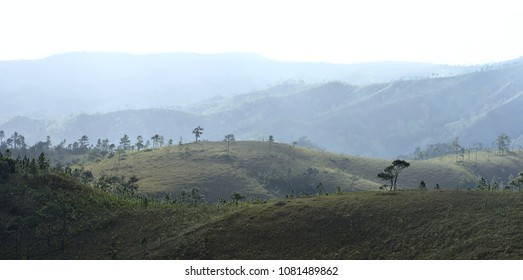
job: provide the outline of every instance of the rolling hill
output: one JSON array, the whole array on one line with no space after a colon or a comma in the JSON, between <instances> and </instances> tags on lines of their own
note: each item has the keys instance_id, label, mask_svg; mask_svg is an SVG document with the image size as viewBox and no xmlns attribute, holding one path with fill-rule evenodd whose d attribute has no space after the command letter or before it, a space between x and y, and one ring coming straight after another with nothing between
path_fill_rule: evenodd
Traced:
<instances>
[{"instance_id":1,"label":"rolling hill","mask_svg":"<svg viewBox=\"0 0 523 280\"><path fill-rule=\"evenodd\" d=\"M249 207L227 215L215 221L194 228L182 235L169 240L184 240L177 246L156 246L151 254L152 258L214 259L403 259L521 259L523 251L519 222L522 217L521 193L455 192L397 192L395 193L367 192L347 195L287 200Z\"/></svg>"},{"instance_id":2,"label":"rolling hill","mask_svg":"<svg viewBox=\"0 0 523 280\"><path fill-rule=\"evenodd\" d=\"M250 198L259 199L280 197L313 195L318 192L317 187L321 182L325 191L332 194L338 185L344 192L354 191L377 190L385 182L377 178L377 174L390 164L389 160L340 155L319 150L277 143L273 143L269 153L269 143L254 141L238 141L231 144L229 157L224 142L206 142L187 144L137 152L127 152L119 162L118 156L98 162L85 162L84 168L93 172L96 177L101 175L136 176L140 179L139 183L141 192L161 197L168 194L174 197L184 190L188 191L197 187L209 201L228 200L233 192L240 192ZM480 152L472 157L467 157L463 163L456 163L454 155L428 160L411 160L411 166L402 173L399 180L400 188L416 189L422 179L431 190L437 183L444 189L473 189L481 176L490 181L508 183L509 176L516 176L523 168L523 153L512 153L506 156L492 155L485 152Z\"/></svg>"},{"instance_id":3,"label":"rolling hill","mask_svg":"<svg viewBox=\"0 0 523 280\"><path fill-rule=\"evenodd\" d=\"M70 172L39 167L34 170L17 163L16 173L4 164L15 161L4 158L0 161L3 173L0 179L0 228L0 259L521 259L523 252L520 224L523 213L522 193L513 190L479 191L462 186L457 190L432 190L432 178L439 179L442 188L461 184L457 181L471 175L471 166L484 173L493 172L499 175L521 165L522 155L514 153L506 156L479 154L477 160L455 164L452 156L424 161L411 161L412 165L401 174L399 191L349 191L380 185L372 180L388 161L335 155L320 151L274 143L268 153L268 143L252 142L235 142L230 157L225 153L224 143L204 142L180 147L167 147L124 155L119 162L115 158L84 166L90 170L128 176L136 172L143 192L165 194L163 187L175 192L177 187L200 187L208 199L219 198L235 190L253 196L260 190L268 192L272 199L253 199L237 202L227 197L219 202L210 204L199 201L188 202L174 197L157 199L118 191L118 180L109 188L79 183ZM322 180L328 194L294 195L276 199L291 187L314 191L317 180ZM428 183L429 191L403 190L415 184L422 176ZM296 170L299 175L280 178L277 171ZM332 192L331 183L344 183L342 193ZM351 173L361 176L354 186L347 188ZM303 174L299 168L307 168Z\"/></svg>"},{"instance_id":4,"label":"rolling hill","mask_svg":"<svg viewBox=\"0 0 523 280\"><path fill-rule=\"evenodd\" d=\"M15 177L0 183L0 225L6 230L0 231L0 259L9 259L244 259L497 259L521 259L523 252L520 224L523 214L522 194L509 192L456 191L426 191L366 192L269 201L265 203L248 203L186 204L135 198L118 197L80 184L62 175Z\"/></svg>"}]
</instances>

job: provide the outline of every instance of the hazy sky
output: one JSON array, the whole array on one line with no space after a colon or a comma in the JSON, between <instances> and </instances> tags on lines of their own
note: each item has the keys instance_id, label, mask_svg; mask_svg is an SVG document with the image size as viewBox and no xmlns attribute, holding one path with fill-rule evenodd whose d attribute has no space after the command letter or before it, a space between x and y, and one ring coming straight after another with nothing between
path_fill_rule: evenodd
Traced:
<instances>
[{"instance_id":1,"label":"hazy sky","mask_svg":"<svg viewBox=\"0 0 523 280\"><path fill-rule=\"evenodd\" d=\"M169 0L90 0L86 1L64 0L0 0L0 60L39 58L59 53L82 51L113 51L135 53L180 52L212 53L231 52L253 52L273 59L300 61L320 61L340 63L392 60L429 62L452 64L470 64L500 61L523 56L523 38L521 31L523 24L523 10L519 1L497 0L493 1L427 0L376 0L346 1L324 0L313 1L265 0L261 1L235 0L189 0L183 1Z\"/></svg>"}]
</instances>

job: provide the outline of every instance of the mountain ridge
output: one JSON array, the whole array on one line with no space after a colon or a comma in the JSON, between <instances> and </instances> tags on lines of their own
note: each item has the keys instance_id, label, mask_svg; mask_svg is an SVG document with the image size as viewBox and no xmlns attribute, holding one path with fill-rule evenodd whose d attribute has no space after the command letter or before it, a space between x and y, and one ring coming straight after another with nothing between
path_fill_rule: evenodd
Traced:
<instances>
[{"instance_id":1,"label":"mountain ridge","mask_svg":"<svg viewBox=\"0 0 523 280\"><path fill-rule=\"evenodd\" d=\"M15 131L24 135L30 143L44 139L49 134L56 142L65 139L72 142L86 134L93 140L107 138L116 143L125 133L133 139L139 135L147 137L158 133L177 142L181 138L186 142L193 137L191 130L198 126L206 128L203 138L209 140L221 140L227 133L232 133L240 140L261 140L273 135L278 142L291 143L301 137L306 137L318 146L334 152L374 157L390 158L411 153L415 148L438 143L447 143L458 137L464 147L480 143L487 147L502 133L507 133L513 140L513 149L523 144L523 130L516 125L522 117L519 109L523 104L523 60L517 60L456 76L412 79L365 85L353 85L338 81L310 84L297 80L289 80L269 88L251 93L218 97L197 103L184 109L131 109L109 113L83 114L60 120L35 121L31 118L15 118L0 126L9 135Z\"/></svg>"},{"instance_id":2,"label":"mountain ridge","mask_svg":"<svg viewBox=\"0 0 523 280\"><path fill-rule=\"evenodd\" d=\"M254 54L236 53L214 54L173 53L140 55L120 53L93 53L87 52L56 55L36 60L0 61L0 96L5 97L6 107L0 113L0 119L19 115L44 117L49 116L60 117L72 113L109 112L126 108L131 109L181 107L216 96L229 96L262 90L289 80L302 80L308 84L314 84L327 81L338 80L350 83L364 84L394 80L402 77L427 76L436 73L447 75L451 72L469 71L474 68L420 63L394 62L350 64L336 64L274 61ZM32 99L39 102L27 102Z\"/></svg>"}]
</instances>

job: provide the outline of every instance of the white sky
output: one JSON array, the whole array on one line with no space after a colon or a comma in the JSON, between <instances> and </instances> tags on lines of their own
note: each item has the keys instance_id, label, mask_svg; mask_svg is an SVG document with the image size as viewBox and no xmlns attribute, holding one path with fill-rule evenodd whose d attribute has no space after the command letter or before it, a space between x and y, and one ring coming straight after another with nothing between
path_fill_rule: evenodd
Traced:
<instances>
[{"instance_id":1,"label":"white sky","mask_svg":"<svg viewBox=\"0 0 523 280\"><path fill-rule=\"evenodd\" d=\"M315 1L273 0L252 1L244 0L164 0L89 0L85 1L65 0L0 0L0 60L40 58L59 53L82 51L113 51L134 53L187 52L205 53L244 52L258 53L266 57L281 60L346 63L391 60L429 62L451 64L470 64L494 62L523 56L523 13L522 2L505 0L486 1L434 0L368 0L354 1L322 0Z\"/></svg>"}]
</instances>

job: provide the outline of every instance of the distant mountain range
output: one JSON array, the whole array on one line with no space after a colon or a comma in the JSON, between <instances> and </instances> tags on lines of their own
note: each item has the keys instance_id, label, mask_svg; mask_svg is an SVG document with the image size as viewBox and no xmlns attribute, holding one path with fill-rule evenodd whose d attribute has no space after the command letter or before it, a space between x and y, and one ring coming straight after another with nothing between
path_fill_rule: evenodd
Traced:
<instances>
[{"instance_id":1,"label":"distant mountain range","mask_svg":"<svg viewBox=\"0 0 523 280\"><path fill-rule=\"evenodd\" d=\"M289 80L302 81L308 85L336 80L352 84L367 84L421 76L442 75L446 76L470 71L472 67L447 66L419 63L393 62L352 64L348 65L320 63L281 62L270 60L254 54L232 53L209 55L182 53L139 55L116 53L69 53L36 60L0 61L0 96L4 107L0 111L0 120L15 116L60 117L69 114L107 112L129 109L164 108L178 108L216 96L231 96L265 89Z\"/></svg>"},{"instance_id":2,"label":"distant mountain range","mask_svg":"<svg viewBox=\"0 0 523 280\"><path fill-rule=\"evenodd\" d=\"M92 84L93 96L78 94L78 100L66 94L68 89L80 85L89 89L88 79L81 75L85 69L77 69L77 74L63 72L61 77L56 67L38 68L39 74L21 66L25 63L34 64L86 59L92 65L103 65L88 57L128 58L145 63L147 56L96 54L72 54L31 62L1 62L1 94L10 93L2 100L7 100L2 109L11 112L2 116L20 114L20 117L11 118L0 127L9 135L14 131L23 134L29 142L44 139L49 134L55 142L65 139L70 143L87 134L93 143L99 138L108 138L116 143L126 133L133 139L138 135L150 137L158 133L177 143L182 136L184 142L193 140L192 129L199 125L205 128L203 138L210 140L222 140L225 134L234 133L237 139L265 140L272 134L276 141L289 143L303 136L320 146L332 151L357 155L389 158L412 152L415 147L440 142L449 142L457 136L464 146L481 143L489 148L500 133L506 133L512 138L514 146L523 145L523 127L519 124L523 118L523 59L516 60L500 64L471 68L456 68L432 65L418 66L425 75L411 75L410 79L399 78L414 73L415 63L408 66L409 70L393 75L390 66L402 64L346 65L308 64L273 62L256 56L235 54L211 56L203 56L184 54L151 56L158 62L186 59L186 65L193 65L185 81L190 81L201 73L202 80L209 78L209 84L199 84L208 89L193 99L199 101L178 109L151 109L127 110L105 113L72 115L67 118L41 119L28 117L27 113L40 107L65 113L84 111L93 112L108 104L124 104L128 101L136 107L154 107L153 101L162 101L163 107L175 104L169 102L168 88L169 80L185 80L168 71L160 79L158 72L138 79L136 73L147 73L147 68L124 67L115 62L113 68L119 68L120 74L113 83L109 77L117 70L89 69L98 82ZM366 84L362 81L351 83L348 69L369 69L368 79L381 82ZM266 65L268 70L237 66L224 73L230 57L253 62L247 65ZM6 83L5 70L10 63L18 66L18 78ZM221 96L203 99L221 92L210 90L220 79L222 87L237 88ZM149 91L157 88L158 95L144 93L136 95L124 93L123 88L126 84L129 89ZM203 71L196 70L211 59L223 68L207 68ZM63 78L63 91L54 98L49 97L52 88L57 88ZM239 85L250 78L259 77L259 84L245 82L243 90ZM34 96L42 88L47 88L40 97L27 98L23 96ZM328 75L313 67L320 69L339 69ZM302 77L296 74L299 65L303 65ZM452 70L466 72L458 75L448 75ZM152 103L131 103L142 98ZM428 69L441 70L430 75ZM275 84L271 87L263 87L262 83ZM25 84L35 91L23 90ZM247 87L260 89L249 93ZM104 91L108 96L106 100L100 93ZM29 73L39 78L29 79ZM20 78L24 72L27 82ZM282 78L286 70L291 74ZM18 83L18 92L13 85Z\"/></svg>"}]
</instances>

